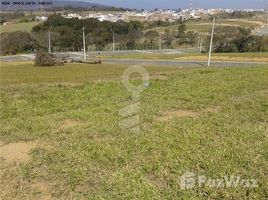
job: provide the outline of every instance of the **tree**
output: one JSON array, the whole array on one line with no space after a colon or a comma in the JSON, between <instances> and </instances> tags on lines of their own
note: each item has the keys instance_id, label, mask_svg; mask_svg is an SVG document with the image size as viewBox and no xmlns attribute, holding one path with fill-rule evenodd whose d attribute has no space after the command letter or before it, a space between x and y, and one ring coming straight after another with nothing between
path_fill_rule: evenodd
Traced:
<instances>
[{"instance_id":1,"label":"tree","mask_svg":"<svg viewBox=\"0 0 268 200\"><path fill-rule=\"evenodd\" d=\"M135 45L136 45L135 40L130 40L128 41L127 41L126 45L128 50L130 50L134 49Z\"/></svg>"},{"instance_id":2,"label":"tree","mask_svg":"<svg viewBox=\"0 0 268 200\"><path fill-rule=\"evenodd\" d=\"M148 31L145 35L145 37L149 42L152 46L154 42L158 39L159 39L159 33L156 31Z\"/></svg>"},{"instance_id":3,"label":"tree","mask_svg":"<svg viewBox=\"0 0 268 200\"><path fill-rule=\"evenodd\" d=\"M238 30L238 34L235 35L235 37L234 42L239 52L244 52L249 51L252 45L253 45L254 37L251 33L251 29L245 28L240 28L239 26Z\"/></svg>"},{"instance_id":4,"label":"tree","mask_svg":"<svg viewBox=\"0 0 268 200\"><path fill-rule=\"evenodd\" d=\"M251 51L256 52L263 52L268 51L268 36L254 36L254 42L252 46Z\"/></svg>"},{"instance_id":5,"label":"tree","mask_svg":"<svg viewBox=\"0 0 268 200\"><path fill-rule=\"evenodd\" d=\"M126 43L127 48L130 49L134 49L134 48L136 45L136 41L137 41L143 37L144 35L142 31L138 30L134 30L130 31L125 37Z\"/></svg>"},{"instance_id":6,"label":"tree","mask_svg":"<svg viewBox=\"0 0 268 200\"><path fill-rule=\"evenodd\" d=\"M192 48L195 43L197 39L198 33L197 33L193 31L188 31L186 34L186 43L192 46Z\"/></svg>"},{"instance_id":7,"label":"tree","mask_svg":"<svg viewBox=\"0 0 268 200\"><path fill-rule=\"evenodd\" d=\"M180 19L178 29L178 33L177 37L183 39L185 38L186 32L185 34L186 30L186 26L185 23L181 20Z\"/></svg>"},{"instance_id":8,"label":"tree","mask_svg":"<svg viewBox=\"0 0 268 200\"><path fill-rule=\"evenodd\" d=\"M124 45L128 44L129 47L133 45L133 41L137 40L141 37L143 37L143 32L141 31L143 28L143 23L138 21L134 21L126 22L122 21L114 22L104 21L102 22L97 19L92 18L88 19L80 19L76 18L68 19L64 18L60 15L51 15L46 22L33 28L32 30L35 36L36 35L45 35L51 25L52 29L52 32L60 35L60 37L57 37L53 44L60 47L71 47L77 49L82 48L82 33L81 31L84 26L86 35L92 35L86 41L88 45L95 45L99 49L103 48L112 42L113 36L113 31L117 36L117 38L123 38ZM41 40L39 41L45 41L47 37L42 37L40 36ZM45 42L41 43L45 45Z\"/></svg>"},{"instance_id":9,"label":"tree","mask_svg":"<svg viewBox=\"0 0 268 200\"><path fill-rule=\"evenodd\" d=\"M245 28L235 27L231 27L228 26L219 28L221 27L216 28L214 36L214 41L213 50L216 52L256 52L263 51L267 50L267 41L265 37L255 36L251 33L251 29Z\"/></svg>"},{"instance_id":10,"label":"tree","mask_svg":"<svg viewBox=\"0 0 268 200\"><path fill-rule=\"evenodd\" d=\"M171 32L169 32L171 31L167 29L166 31L165 29L165 32L162 37L162 39L163 45L169 48L172 44L172 42L174 39L175 35Z\"/></svg>"},{"instance_id":11,"label":"tree","mask_svg":"<svg viewBox=\"0 0 268 200\"><path fill-rule=\"evenodd\" d=\"M19 53L23 53L29 51L35 51L33 50L37 47L37 43L34 39L31 34L27 32L17 31L15 32L1 34L0 40L1 46L1 54L4 55L10 55Z\"/></svg>"},{"instance_id":12,"label":"tree","mask_svg":"<svg viewBox=\"0 0 268 200\"><path fill-rule=\"evenodd\" d=\"M236 27L233 27L227 26L225 27L217 27L215 30L214 39L214 43L213 48L214 52L221 53L233 52L237 52L238 50L234 42L234 36L238 34L238 31ZM208 41L210 38L209 36Z\"/></svg>"},{"instance_id":13,"label":"tree","mask_svg":"<svg viewBox=\"0 0 268 200\"><path fill-rule=\"evenodd\" d=\"M129 32L137 30L140 30L144 28L143 24L139 21L130 21L129 24Z\"/></svg>"}]
</instances>

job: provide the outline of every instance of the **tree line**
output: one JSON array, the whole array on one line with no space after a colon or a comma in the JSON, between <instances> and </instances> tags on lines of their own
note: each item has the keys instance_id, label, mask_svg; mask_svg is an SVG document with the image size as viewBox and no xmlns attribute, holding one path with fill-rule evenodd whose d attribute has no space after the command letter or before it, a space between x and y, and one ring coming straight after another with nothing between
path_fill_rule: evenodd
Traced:
<instances>
[{"instance_id":1,"label":"tree line","mask_svg":"<svg viewBox=\"0 0 268 200\"><path fill-rule=\"evenodd\" d=\"M81 51L83 44L82 34L83 26L85 31L87 48L91 50L103 50L112 48L112 42L115 41L116 48L121 49L150 49L169 48L190 47L197 46L199 39L201 35L197 32L187 30L185 22L181 20L172 23L177 26L177 30L169 30L168 25L166 30L161 33L150 27L154 25L165 27L168 23L159 21L147 23L149 22L132 21L128 22L120 21L116 22L102 21L93 18L87 19L82 19L74 18L68 19L63 17L59 14L54 14L49 17L47 21L34 27L30 33L18 31L18 32L5 33L1 34L1 54L4 55L28 52L32 52L38 50L47 50L48 46L48 32L51 31L51 44L55 51L59 51L60 49L76 51ZM267 43L267 36L254 36L251 29L235 27L219 27L215 30L214 45L214 52L243 52L268 51ZM203 35L204 50L206 50L210 40L209 35Z\"/></svg>"},{"instance_id":2,"label":"tree line","mask_svg":"<svg viewBox=\"0 0 268 200\"><path fill-rule=\"evenodd\" d=\"M241 53L246 52L267 52L268 50L268 36L257 36L252 34L252 30L248 28L232 27L227 27L229 26L225 27L220 27L216 28L214 38L213 48L214 52L220 53L239 52Z\"/></svg>"}]
</instances>

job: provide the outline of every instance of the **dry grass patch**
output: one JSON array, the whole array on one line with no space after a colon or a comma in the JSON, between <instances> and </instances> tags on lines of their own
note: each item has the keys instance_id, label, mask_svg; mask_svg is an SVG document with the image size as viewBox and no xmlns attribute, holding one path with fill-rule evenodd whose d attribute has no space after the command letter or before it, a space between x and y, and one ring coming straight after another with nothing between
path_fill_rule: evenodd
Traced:
<instances>
[{"instance_id":1,"label":"dry grass patch","mask_svg":"<svg viewBox=\"0 0 268 200\"><path fill-rule=\"evenodd\" d=\"M203 109L197 112L184 110L173 111L169 111L161 112L160 118L159 116L158 118L157 116L156 121L163 122L171 120L175 118L183 118L188 117L195 118L199 117L204 114L209 113L216 113L220 111L221 109L221 107L209 107L204 109Z\"/></svg>"},{"instance_id":2,"label":"dry grass patch","mask_svg":"<svg viewBox=\"0 0 268 200\"><path fill-rule=\"evenodd\" d=\"M21 166L17 165L13 167L9 165L5 165L1 171L2 171L1 178L1 184L0 199L10 199L14 200L18 199L22 199L45 200L49 200L54 199L53 196L54 192L56 191L55 188L57 186L54 181L43 180L35 179L33 181L29 180L23 176L22 177Z\"/></svg>"},{"instance_id":3,"label":"dry grass patch","mask_svg":"<svg viewBox=\"0 0 268 200\"><path fill-rule=\"evenodd\" d=\"M38 199L45 200L51 200L52 198L51 189L52 185L51 187L51 182L47 181L39 181L37 182L36 182L31 185L32 189L35 194L35 195Z\"/></svg>"},{"instance_id":4,"label":"dry grass patch","mask_svg":"<svg viewBox=\"0 0 268 200\"><path fill-rule=\"evenodd\" d=\"M157 74L159 75L154 75L150 76L150 79L153 80L167 80L168 78L168 76L167 75Z\"/></svg>"},{"instance_id":5,"label":"dry grass patch","mask_svg":"<svg viewBox=\"0 0 268 200\"><path fill-rule=\"evenodd\" d=\"M177 110L179 111L170 111L162 112L160 117L157 118L157 122L158 121L162 122L171 120L174 118L190 117L195 118L199 116L199 113L195 112L182 110Z\"/></svg>"},{"instance_id":6,"label":"dry grass patch","mask_svg":"<svg viewBox=\"0 0 268 200\"><path fill-rule=\"evenodd\" d=\"M215 113L220 112L221 108L220 106L217 106L213 107L209 107L202 110L201 109L201 114L210 113Z\"/></svg>"},{"instance_id":7,"label":"dry grass patch","mask_svg":"<svg viewBox=\"0 0 268 200\"><path fill-rule=\"evenodd\" d=\"M59 128L62 129L66 129L75 127L83 125L82 124L82 123L76 120L67 119L62 122L60 124Z\"/></svg>"},{"instance_id":8,"label":"dry grass patch","mask_svg":"<svg viewBox=\"0 0 268 200\"><path fill-rule=\"evenodd\" d=\"M258 94L263 95L268 95L268 89L263 89L265 90L261 90L257 92Z\"/></svg>"},{"instance_id":9,"label":"dry grass patch","mask_svg":"<svg viewBox=\"0 0 268 200\"><path fill-rule=\"evenodd\" d=\"M235 61L240 62L238 61L249 62L268 62L268 58L266 57L242 57L236 56L238 57L233 57L232 55L228 56L229 55L222 56L218 55L214 55L213 60L216 61ZM207 55L203 55L199 56L184 56L176 58L174 59L177 60L194 60L203 61L207 61L208 58Z\"/></svg>"}]
</instances>

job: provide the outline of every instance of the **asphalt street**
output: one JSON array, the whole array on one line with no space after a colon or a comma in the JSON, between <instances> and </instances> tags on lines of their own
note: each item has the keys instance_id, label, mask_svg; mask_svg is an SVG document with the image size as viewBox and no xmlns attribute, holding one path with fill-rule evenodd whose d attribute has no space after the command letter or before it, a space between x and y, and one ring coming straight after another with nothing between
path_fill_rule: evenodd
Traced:
<instances>
[{"instance_id":1,"label":"asphalt street","mask_svg":"<svg viewBox=\"0 0 268 200\"><path fill-rule=\"evenodd\" d=\"M147 65L164 66L185 67L189 66L190 67L198 67L207 66L207 62L205 61L191 60L192 61L186 60L157 60L151 59L118 59L104 58L101 62L108 63L118 64L137 65ZM267 65L268 67L268 63L262 62L248 62L226 61L212 61L212 62L211 66L224 67L232 66L235 67L239 67L257 65ZM0 57L0 62L6 62L25 61L29 61L34 60L34 54L23 54L19 55L9 56L4 56ZM58 53L61 55L67 56L72 59L77 60L81 60L82 58L82 53L80 52L67 52L63 53ZM94 61L97 59L92 55L95 55L98 53L91 53L91 58L93 59L88 59ZM110 55L115 52L107 52L109 53ZM123 53L121 52L116 52L118 54ZM131 52L122 52L124 53L129 53ZM178 50L177 53L181 53ZM102 55L104 54L102 51Z\"/></svg>"}]
</instances>

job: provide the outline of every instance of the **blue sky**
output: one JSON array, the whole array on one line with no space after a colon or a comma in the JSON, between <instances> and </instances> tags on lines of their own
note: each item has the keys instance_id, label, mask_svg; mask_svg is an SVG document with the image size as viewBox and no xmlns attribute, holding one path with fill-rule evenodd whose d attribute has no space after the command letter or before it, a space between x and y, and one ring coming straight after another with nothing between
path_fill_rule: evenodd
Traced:
<instances>
[{"instance_id":1,"label":"blue sky","mask_svg":"<svg viewBox=\"0 0 268 200\"><path fill-rule=\"evenodd\" d=\"M148 9L161 8L170 8L174 9L179 8L188 8L189 6L189 1L191 0L83 0L86 1L100 3L106 5L120 6L124 7L133 8L144 8ZM194 7L211 8L219 8L217 7L226 8L264 8L265 6L265 2L268 0L193 0Z\"/></svg>"}]
</instances>

